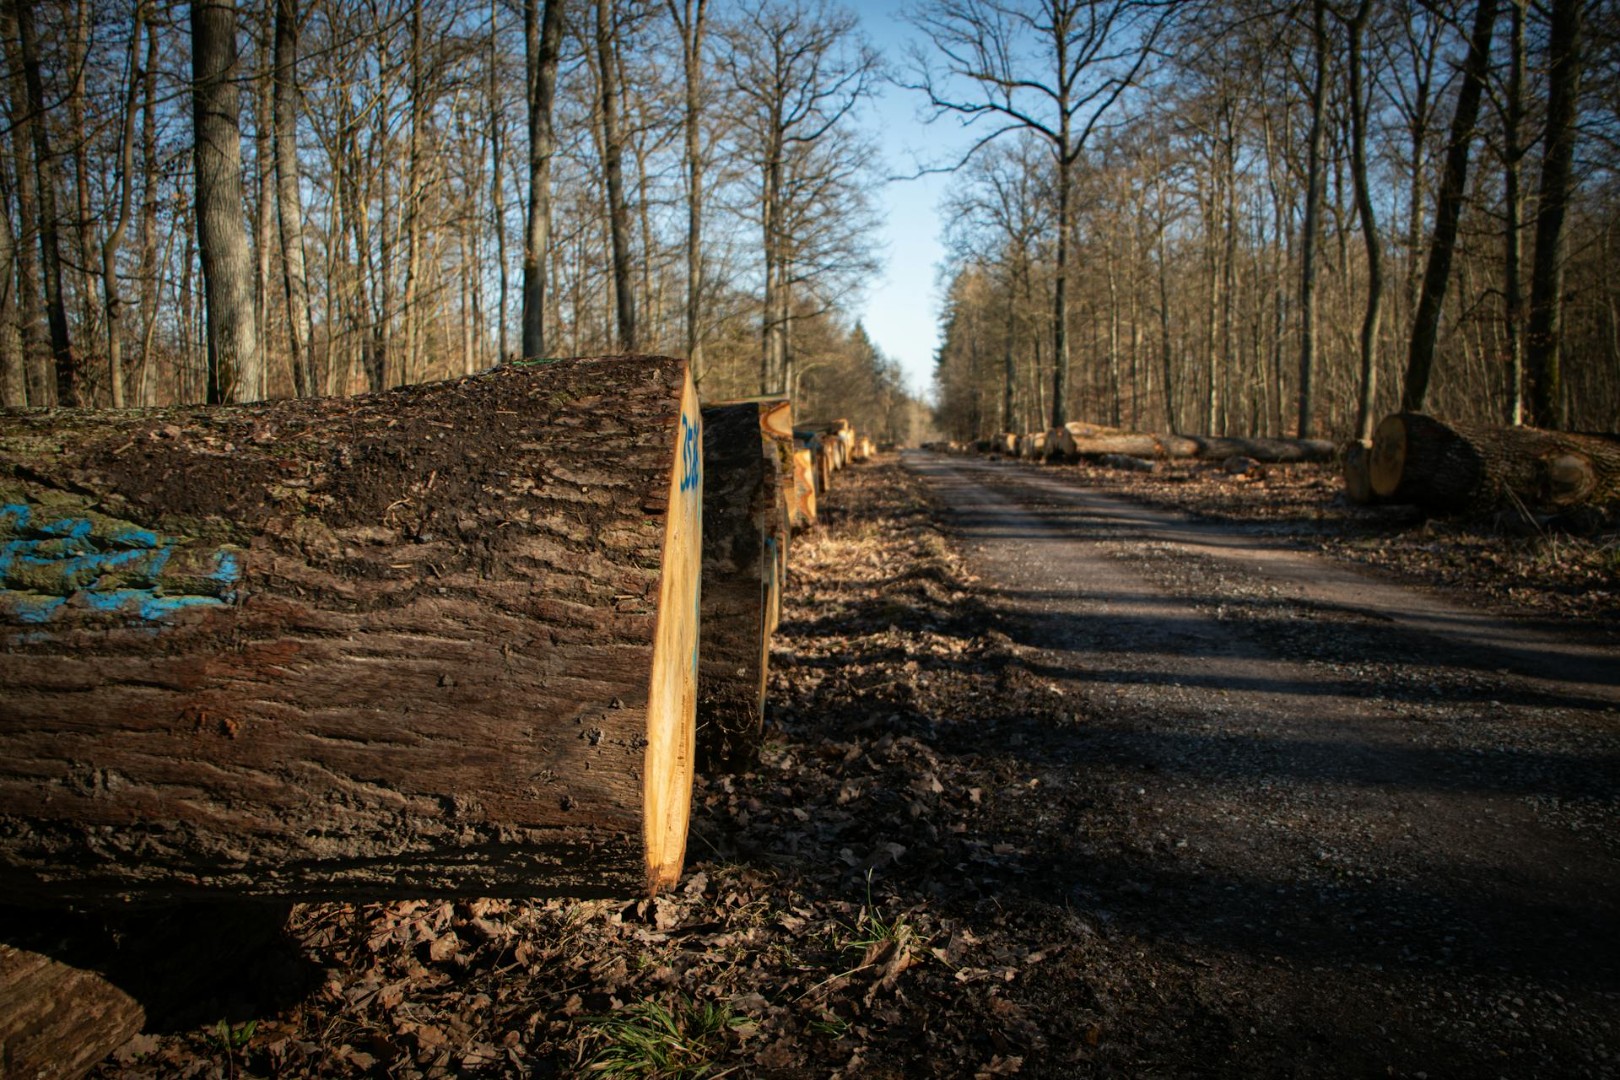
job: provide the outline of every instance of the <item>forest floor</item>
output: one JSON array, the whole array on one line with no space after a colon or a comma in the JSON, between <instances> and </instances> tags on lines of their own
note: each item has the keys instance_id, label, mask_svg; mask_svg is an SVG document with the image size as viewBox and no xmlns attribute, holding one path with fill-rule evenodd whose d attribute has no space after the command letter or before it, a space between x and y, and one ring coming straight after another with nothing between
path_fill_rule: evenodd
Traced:
<instances>
[{"instance_id":1,"label":"forest floor","mask_svg":"<svg viewBox=\"0 0 1620 1080\"><path fill-rule=\"evenodd\" d=\"M885 458L838 474L819 528L794 544L783 622L773 651L766 745L753 771L698 780L686 876L676 893L647 903L470 901L298 906L273 953L231 967L224 988L198 992L102 1065L96 1076L340 1076L947 1077L1620 1076L1620 550L1613 535L1577 539L1344 508L1328 471L1304 466L1245 480L1214 470L1145 475L929 455Z\"/></svg>"}]
</instances>

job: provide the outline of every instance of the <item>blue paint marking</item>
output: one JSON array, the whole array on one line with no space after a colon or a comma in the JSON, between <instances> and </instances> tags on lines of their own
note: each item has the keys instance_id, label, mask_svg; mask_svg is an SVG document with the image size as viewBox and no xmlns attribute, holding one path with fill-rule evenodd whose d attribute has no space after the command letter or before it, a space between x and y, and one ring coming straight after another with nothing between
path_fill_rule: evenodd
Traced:
<instances>
[{"instance_id":1,"label":"blue paint marking","mask_svg":"<svg viewBox=\"0 0 1620 1080\"><path fill-rule=\"evenodd\" d=\"M688 419L684 411L681 416L682 433L682 476L679 488L682 493L700 488L701 482L701 474L700 425Z\"/></svg>"},{"instance_id":2,"label":"blue paint marking","mask_svg":"<svg viewBox=\"0 0 1620 1080\"><path fill-rule=\"evenodd\" d=\"M86 610L159 624L181 611L201 607L221 607L235 602L243 571L237 552L223 547L210 552L211 569L198 568L203 578L177 595L164 590L188 579L184 571L168 583L159 578L184 541L136 526L127 526L109 535L96 535L96 518L65 517L40 523L34 506L19 503L0 506L0 536L13 537L0 542L0 623L42 625L70 609Z\"/></svg>"}]
</instances>

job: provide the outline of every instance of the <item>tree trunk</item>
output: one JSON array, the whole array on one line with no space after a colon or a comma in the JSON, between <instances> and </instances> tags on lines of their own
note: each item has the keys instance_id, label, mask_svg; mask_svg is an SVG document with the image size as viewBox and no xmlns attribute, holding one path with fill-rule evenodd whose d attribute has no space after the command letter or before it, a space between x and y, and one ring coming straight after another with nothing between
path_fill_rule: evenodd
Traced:
<instances>
[{"instance_id":1,"label":"tree trunk","mask_svg":"<svg viewBox=\"0 0 1620 1080\"><path fill-rule=\"evenodd\" d=\"M681 35L685 92L684 128L688 218L686 243L687 283L685 322L687 352L697 380L702 376L701 306L704 281L702 251L704 192L704 157L701 144L701 118L703 71L703 55L707 0L683 0L684 12L678 11L674 0L670 0L670 9Z\"/></svg>"},{"instance_id":2,"label":"tree trunk","mask_svg":"<svg viewBox=\"0 0 1620 1080\"><path fill-rule=\"evenodd\" d=\"M1532 423L1544 426L1561 426L1560 362L1565 254L1565 220L1573 188L1573 167L1578 128L1584 10L1589 0L1552 0L1548 44L1550 66L1544 146L1537 214L1526 360Z\"/></svg>"},{"instance_id":3,"label":"tree trunk","mask_svg":"<svg viewBox=\"0 0 1620 1080\"><path fill-rule=\"evenodd\" d=\"M114 408L125 407L123 349L123 304L117 278L118 253L129 223L133 199L134 146L136 138L135 118L142 82L138 61L145 16L144 3L137 3L131 28L126 63L128 81L124 98L115 183L117 206L114 217L100 246L101 273L106 330L108 373L111 403Z\"/></svg>"},{"instance_id":4,"label":"tree trunk","mask_svg":"<svg viewBox=\"0 0 1620 1080\"><path fill-rule=\"evenodd\" d=\"M9 564L0 594L0 684L10 720L0 732L0 889L26 903L127 896L154 903L197 894L323 898L419 895L629 895L673 886L683 862L692 760L701 507L701 422L685 361L640 357L523 366L356 399L288 400L250 408L86 415L14 414L0 422L12 483L0 526L29 556Z\"/></svg>"},{"instance_id":5,"label":"tree trunk","mask_svg":"<svg viewBox=\"0 0 1620 1080\"><path fill-rule=\"evenodd\" d=\"M1462 207L1466 192L1466 174L1482 91L1488 72L1491 40L1498 0L1477 0L1475 18L1437 200L1435 226L1413 324L1402 398L1403 411L1416 412L1422 409L1431 375L1445 294L1448 288Z\"/></svg>"},{"instance_id":6,"label":"tree trunk","mask_svg":"<svg viewBox=\"0 0 1620 1080\"><path fill-rule=\"evenodd\" d=\"M1372 12L1372 0L1362 0L1349 23L1349 85L1352 132L1351 163L1357 207L1363 235L1368 267L1367 297L1360 337L1361 374L1356 426L1356 439L1365 440L1371 437L1377 389L1377 359L1384 286L1382 248L1369 181L1366 157L1368 104L1363 83L1363 39L1368 20Z\"/></svg>"},{"instance_id":7,"label":"tree trunk","mask_svg":"<svg viewBox=\"0 0 1620 1080\"><path fill-rule=\"evenodd\" d=\"M38 201L38 228L45 304L55 379L56 405L75 406L80 404L80 375L72 347L66 310L56 197L57 176L45 113L44 93L31 3L26 0L14 0L13 4L33 147L34 190Z\"/></svg>"},{"instance_id":8,"label":"tree trunk","mask_svg":"<svg viewBox=\"0 0 1620 1080\"><path fill-rule=\"evenodd\" d=\"M1300 346L1297 433L1299 438L1309 438L1313 432L1315 402L1317 245L1324 185L1322 172L1325 153L1325 118L1327 99L1328 42L1325 24L1326 0L1312 0L1314 72L1311 94L1311 114L1300 279Z\"/></svg>"},{"instance_id":9,"label":"tree trunk","mask_svg":"<svg viewBox=\"0 0 1620 1080\"><path fill-rule=\"evenodd\" d=\"M242 213L240 101L235 0L197 0L191 7L197 234L204 278L208 347L208 402L219 403L252 400L262 384L262 354L254 310L254 274Z\"/></svg>"},{"instance_id":10,"label":"tree trunk","mask_svg":"<svg viewBox=\"0 0 1620 1080\"><path fill-rule=\"evenodd\" d=\"M313 334L313 321L308 289L297 146L298 92L297 73L299 32L298 0L276 0L274 35L274 155L280 240L283 258L283 285L288 308L290 367L296 396L303 397L314 393L309 352Z\"/></svg>"},{"instance_id":11,"label":"tree trunk","mask_svg":"<svg viewBox=\"0 0 1620 1080\"><path fill-rule=\"evenodd\" d=\"M1508 356L1506 421L1511 427L1524 423L1524 349L1525 303L1522 277L1523 263L1522 251L1523 199L1521 191L1523 158L1526 150L1523 144L1524 100L1524 23L1528 0L1510 0L1511 19L1508 84L1503 112L1503 143L1504 225L1503 280L1504 326Z\"/></svg>"},{"instance_id":12,"label":"tree trunk","mask_svg":"<svg viewBox=\"0 0 1620 1080\"><path fill-rule=\"evenodd\" d=\"M623 176L624 135L620 110L620 72L613 0L596 0L595 35L600 81L600 101L603 135L603 158L612 254L611 265L614 287L618 348L633 352L637 347L637 323L633 280L629 214Z\"/></svg>"},{"instance_id":13,"label":"tree trunk","mask_svg":"<svg viewBox=\"0 0 1620 1080\"><path fill-rule=\"evenodd\" d=\"M551 161L554 149L553 110L562 33L564 0L527 0L524 10L527 66L529 139L528 198L523 271L522 358L537 359L546 356L547 261L550 245L551 194Z\"/></svg>"},{"instance_id":14,"label":"tree trunk","mask_svg":"<svg viewBox=\"0 0 1620 1080\"><path fill-rule=\"evenodd\" d=\"M1395 502L1413 503L1439 512L1482 512L1507 503L1540 509L1554 509L1620 498L1620 437L1609 435L1579 435L1524 427L1494 428L1441 421L1422 414L1403 413L1385 417L1376 430L1369 463L1371 487L1376 496Z\"/></svg>"}]
</instances>

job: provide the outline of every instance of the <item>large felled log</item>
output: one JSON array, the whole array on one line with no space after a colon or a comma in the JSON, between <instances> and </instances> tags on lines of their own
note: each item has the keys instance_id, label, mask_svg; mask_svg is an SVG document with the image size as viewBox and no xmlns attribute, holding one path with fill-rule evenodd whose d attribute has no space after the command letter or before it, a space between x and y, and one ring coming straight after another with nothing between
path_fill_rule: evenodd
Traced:
<instances>
[{"instance_id":1,"label":"large felled log","mask_svg":"<svg viewBox=\"0 0 1620 1080\"><path fill-rule=\"evenodd\" d=\"M792 530L800 524L797 520L792 406L788 398L780 396L761 396L716 403L720 405L751 404L757 406L760 434L775 454L777 466L774 482L775 512L767 527L766 543L775 559L776 571L769 606L769 626L773 633L780 620L781 591L786 581Z\"/></svg>"},{"instance_id":2,"label":"large felled log","mask_svg":"<svg viewBox=\"0 0 1620 1080\"><path fill-rule=\"evenodd\" d=\"M149 901L208 894L301 897L647 894L676 882L683 860L691 785L702 488L700 415L684 360L637 357L510 367L473 377L358 398L132 413L13 413L0 418L0 529L7 543L0 615L0 888L16 903L117 896Z\"/></svg>"},{"instance_id":3,"label":"large felled log","mask_svg":"<svg viewBox=\"0 0 1620 1080\"><path fill-rule=\"evenodd\" d=\"M1196 449L1194 456L1203 459L1223 461L1233 457L1245 457L1267 464L1318 463L1333 461L1339 452L1337 444L1329 440L1308 439L1224 437L1195 435L1177 437L1190 441Z\"/></svg>"},{"instance_id":4,"label":"large felled log","mask_svg":"<svg viewBox=\"0 0 1620 1080\"><path fill-rule=\"evenodd\" d=\"M45 955L0 943L0 1076L48 1080L76 1080L143 1029L146 1012L137 1000L97 972L75 968Z\"/></svg>"},{"instance_id":5,"label":"large felled log","mask_svg":"<svg viewBox=\"0 0 1620 1080\"><path fill-rule=\"evenodd\" d=\"M703 531L702 628L697 708L699 764L705 768L737 768L757 759L762 724L771 627L770 616L777 566L773 543L773 518L779 519L776 447L762 432L760 407L754 403L703 407L705 489Z\"/></svg>"},{"instance_id":6,"label":"large felled log","mask_svg":"<svg viewBox=\"0 0 1620 1080\"><path fill-rule=\"evenodd\" d=\"M1100 431L1088 433L1084 429L1089 426L1076 423L1064 428L1055 428L1048 432L1045 443L1047 456L1068 460L1100 457L1104 455L1120 455L1148 459L1184 458L1198 456L1197 446L1193 441L1181 436L1143 433Z\"/></svg>"},{"instance_id":7,"label":"large felled log","mask_svg":"<svg viewBox=\"0 0 1620 1080\"><path fill-rule=\"evenodd\" d=\"M1409 503L1444 512L1484 511L1508 501L1531 508L1558 509L1582 504L1603 503L1620 498L1620 436L1556 432L1530 428L1495 428L1444 421L1422 414L1404 413L1387 416L1376 429L1369 461L1370 484L1374 494L1389 501Z\"/></svg>"}]
</instances>

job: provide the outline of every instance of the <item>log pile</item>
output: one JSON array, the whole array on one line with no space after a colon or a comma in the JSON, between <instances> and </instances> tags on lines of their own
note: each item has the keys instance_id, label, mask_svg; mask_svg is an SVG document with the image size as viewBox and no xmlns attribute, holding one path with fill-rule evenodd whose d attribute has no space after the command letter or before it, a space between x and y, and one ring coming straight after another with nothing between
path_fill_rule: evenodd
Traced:
<instances>
[{"instance_id":1,"label":"log pile","mask_svg":"<svg viewBox=\"0 0 1620 1080\"><path fill-rule=\"evenodd\" d=\"M1400 413L1386 417L1377 427L1367 459L1368 487L1373 497L1386 501L1413 504L1442 513L1480 513L1506 505L1534 511L1559 511L1582 505L1600 505L1620 500L1620 435L1558 432L1524 427L1491 427L1444 421L1420 413ZM1347 475L1347 491L1353 499L1358 491Z\"/></svg>"},{"instance_id":2,"label":"log pile","mask_svg":"<svg viewBox=\"0 0 1620 1080\"><path fill-rule=\"evenodd\" d=\"M7 558L0 587L0 697L0 884L13 902L169 901L183 896L646 895L675 884L683 861L692 770L702 483L701 417L684 360L625 358L519 367L356 399L120 413L10 413L0 420L0 530Z\"/></svg>"}]
</instances>

